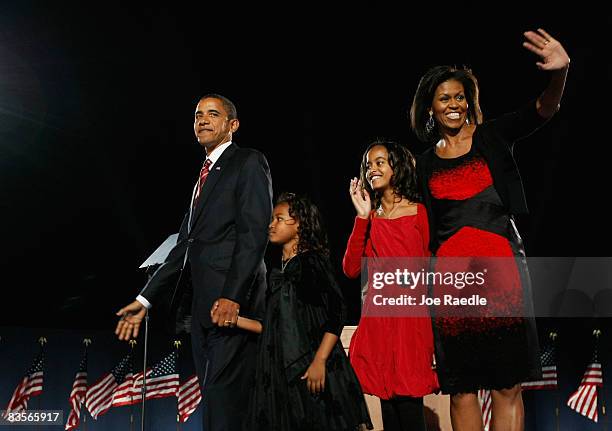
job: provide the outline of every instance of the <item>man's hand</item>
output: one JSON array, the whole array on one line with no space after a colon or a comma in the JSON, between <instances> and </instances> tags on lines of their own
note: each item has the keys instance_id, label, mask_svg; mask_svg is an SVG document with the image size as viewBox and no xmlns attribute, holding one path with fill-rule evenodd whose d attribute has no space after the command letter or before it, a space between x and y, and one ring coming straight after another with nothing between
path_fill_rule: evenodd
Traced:
<instances>
[{"instance_id":1,"label":"man's hand","mask_svg":"<svg viewBox=\"0 0 612 431\"><path fill-rule=\"evenodd\" d=\"M133 337L133 339L137 337L140 325L146 313L146 309L139 301L135 301L120 310L115 314L121 317L114 332L120 340L128 340Z\"/></svg>"},{"instance_id":2,"label":"man's hand","mask_svg":"<svg viewBox=\"0 0 612 431\"><path fill-rule=\"evenodd\" d=\"M239 310L239 305L238 303L225 298L220 298L215 301L211 310L211 317L213 324L216 324L220 327L232 327L236 326Z\"/></svg>"}]
</instances>

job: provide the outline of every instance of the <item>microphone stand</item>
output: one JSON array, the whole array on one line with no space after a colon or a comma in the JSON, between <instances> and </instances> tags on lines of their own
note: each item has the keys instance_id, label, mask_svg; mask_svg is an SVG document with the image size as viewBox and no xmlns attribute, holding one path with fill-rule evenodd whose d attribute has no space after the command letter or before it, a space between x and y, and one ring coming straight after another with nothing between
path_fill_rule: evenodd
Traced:
<instances>
[{"instance_id":1,"label":"microphone stand","mask_svg":"<svg viewBox=\"0 0 612 431\"><path fill-rule=\"evenodd\" d=\"M143 377L142 392L141 421L141 431L145 431L145 412L146 390L146 378L147 356L148 336L148 332L149 314L147 309L145 313L145 326L144 341L143 364Z\"/></svg>"},{"instance_id":2,"label":"microphone stand","mask_svg":"<svg viewBox=\"0 0 612 431\"><path fill-rule=\"evenodd\" d=\"M147 360L148 348L148 340L149 318L149 311L147 308L145 312L144 323L144 337L143 360L143 380L141 392L142 401L141 410L141 431L145 431L145 422L146 400L146 390L147 392L146 384ZM157 266L158 265L154 264L148 266L146 272L148 276L149 281L152 277L154 272Z\"/></svg>"}]
</instances>

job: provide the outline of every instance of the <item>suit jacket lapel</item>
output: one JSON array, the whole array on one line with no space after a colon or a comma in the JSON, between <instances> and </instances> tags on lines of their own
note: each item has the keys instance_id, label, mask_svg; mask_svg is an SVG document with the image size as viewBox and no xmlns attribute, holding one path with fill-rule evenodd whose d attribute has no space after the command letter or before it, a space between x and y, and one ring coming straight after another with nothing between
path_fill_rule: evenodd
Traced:
<instances>
[{"instance_id":1,"label":"suit jacket lapel","mask_svg":"<svg viewBox=\"0 0 612 431\"><path fill-rule=\"evenodd\" d=\"M235 152L237 148L236 144L232 143L222 154L212 167L201 190L199 199L192 215L191 224L192 228L194 226L202 212L214 188L222 174L223 174L225 165L227 165L232 156Z\"/></svg>"}]
</instances>

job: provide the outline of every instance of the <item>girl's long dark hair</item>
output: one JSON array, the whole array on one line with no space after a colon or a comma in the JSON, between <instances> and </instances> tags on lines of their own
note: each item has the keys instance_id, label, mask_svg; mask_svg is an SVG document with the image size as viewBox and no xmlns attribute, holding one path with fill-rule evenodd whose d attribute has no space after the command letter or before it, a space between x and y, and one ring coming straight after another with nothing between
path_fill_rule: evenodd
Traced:
<instances>
[{"instance_id":1,"label":"girl's long dark hair","mask_svg":"<svg viewBox=\"0 0 612 431\"><path fill-rule=\"evenodd\" d=\"M294 218L299 222L298 231L298 253L309 250L316 251L329 257L329 250L327 236L323 226L322 217L318 208L307 196L294 193L284 192L276 199L276 205L283 203L287 203L289 210L289 215Z\"/></svg>"},{"instance_id":2,"label":"girl's long dark hair","mask_svg":"<svg viewBox=\"0 0 612 431\"><path fill-rule=\"evenodd\" d=\"M381 146L385 147L388 153L388 160L389 164L393 170L393 174L391 178L391 185L396 195L407 199L412 202L420 202L420 196L418 192L418 185L416 175L416 161L413 155L405 146L390 140L382 139L378 139L369 144L363 154L360 171L360 178L365 190L371 195L372 209L378 208L382 194L375 192L370 185L367 176L367 156L369 151L376 146Z\"/></svg>"}]
</instances>

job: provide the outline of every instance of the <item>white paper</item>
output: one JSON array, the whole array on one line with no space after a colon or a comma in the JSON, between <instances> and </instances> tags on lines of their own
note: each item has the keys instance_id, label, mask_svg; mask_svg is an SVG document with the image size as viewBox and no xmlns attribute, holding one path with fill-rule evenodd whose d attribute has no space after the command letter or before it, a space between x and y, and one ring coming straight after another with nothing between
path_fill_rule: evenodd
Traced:
<instances>
[{"instance_id":1,"label":"white paper","mask_svg":"<svg viewBox=\"0 0 612 431\"><path fill-rule=\"evenodd\" d=\"M176 233L169 236L148 258L141 264L139 268L145 268L152 265L160 264L164 263L168 255L177 243L178 233Z\"/></svg>"}]
</instances>

